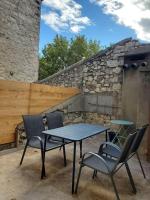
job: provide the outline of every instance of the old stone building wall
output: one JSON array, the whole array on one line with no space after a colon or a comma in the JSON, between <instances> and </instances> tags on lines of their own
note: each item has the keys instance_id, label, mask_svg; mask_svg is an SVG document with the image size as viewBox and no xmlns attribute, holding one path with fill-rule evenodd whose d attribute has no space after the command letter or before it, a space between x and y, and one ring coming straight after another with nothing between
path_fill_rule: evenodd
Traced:
<instances>
[{"instance_id":1,"label":"old stone building wall","mask_svg":"<svg viewBox=\"0 0 150 200\"><path fill-rule=\"evenodd\" d=\"M38 54L39 38L40 16L41 0L0 0L0 79L6 79L32 82L38 80Z\"/></svg>"},{"instance_id":2,"label":"old stone building wall","mask_svg":"<svg viewBox=\"0 0 150 200\"><path fill-rule=\"evenodd\" d=\"M133 40L130 38L122 41L105 50L100 52L87 60L83 60L75 64L70 67L55 74L39 82L41 83L53 85L58 85L78 87L80 88L84 98L82 98L83 104L82 111L85 112L84 116L84 120L88 122L92 122L109 123L110 120L116 118L120 118L122 114L122 99L121 101L122 93L122 89L123 75L122 66L124 62L124 54L140 46L139 42L137 40Z\"/></svg>"}]
</instances>

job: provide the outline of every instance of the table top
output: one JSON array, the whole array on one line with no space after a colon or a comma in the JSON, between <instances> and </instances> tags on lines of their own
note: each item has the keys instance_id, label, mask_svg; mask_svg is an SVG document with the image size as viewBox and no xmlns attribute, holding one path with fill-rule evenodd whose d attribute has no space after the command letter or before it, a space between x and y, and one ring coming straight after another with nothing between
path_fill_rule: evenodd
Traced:
<instances>
[{"instance_id":1,"label":"table top","mask_svg":"<svg viewBox=\"0 0 150 200\"><path fill-rule=\"evenodd\" d=\"M97 125L82 123L78 123L80 124L73 124L58 128L44 131L42 132L45 134L62 138L67 139L74 141L80 141L94 135L107 131L109 128L101 125Z\"/></svg>"},{"instance_id":2,"label":"table top","mask_svg":"<svg viewBox=\"0 0 150 200\"><path fill-rule=\"evenodd\" d=\"M127 126L135 124L133 122L125 120L111 120L111 122L112 124L121 125Z\"/></svg>"}]
</instances>

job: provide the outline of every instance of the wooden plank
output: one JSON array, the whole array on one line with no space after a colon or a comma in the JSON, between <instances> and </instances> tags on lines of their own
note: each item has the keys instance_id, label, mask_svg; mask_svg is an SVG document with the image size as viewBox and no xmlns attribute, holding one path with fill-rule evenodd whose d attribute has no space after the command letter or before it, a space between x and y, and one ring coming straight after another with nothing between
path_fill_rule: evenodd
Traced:
<instances>
[{"instance_id":1,"label":"wooden plank","mask_svg":"<svg viewBox=\"0 0 150 200\"><path fill-rule=\"evenodd\" d=\"M8 107L6 106L11 107L11 106L14 107L27 107L28 103L28 99L23 99L13 98L13 100L10 96L10 98L0 98L1 102L0 100L0 107Z\"/></svg>"},{"instance_id":2,"label":"wooden plank","mask_svg":"<svg viewBox=\"0 0 150 200\"><path fill-rule=\"evenodd\" d=\"M33 95L37 95L41 96L39 95L43 96L56 95L61 95L59 94L64 95L69 95L67 96L74 94L74 95L79 93L79 91L73 91L67 92L69 91L64 91L58 90L60 91L53 90L55 91L49 90L51 91L32 91L32 95L35 94Z\"/></svg>"},{"instance_id":3,"label":"wooden plank","mask_svg":"<svg viewBox=\"0 0 150 200\"><path fill-rule=\"evenodd\" d=\"M0 91L6 90L9 91L29 91L30 85L29 83L20 82L7 80L0 80Z\"/></svg>"},{"instance_id":4,"label":"wooden plank","mask_svg":"<svg viewBox=\"0 0 150 200\"><path fill-rule=\"evenodd\" d=\"M2 107L0 107L0 115L1 115L5 116L10 115L10 112L12 116L15 115L20 115L20 116L24 114L27 114L28 112L27 108L25 107L17 106L17 105L12 107L10 104L10 106Z\"/></svg>"},{"instance_id":5,"label":"wooden plank","mask_svg":"<svg viewBox=\"0 0 150 200\"><path fill-rule=\"evenodd\" d=\"M9 132L11 133L0 135L0 144L5 144L9 143L14 142L16 137L15 138L15 133L13 132Z\"/></svg>"},{"instance_id":6,"label":"wooden plank","mask_svg":"<svg viewBox=\"0 0 150 200\"><path fill-rule=\"evenodd\" d=\"M0 91L0 99L3 98L3 99L7 98L11 99L10 98L14 99L18 98L16 99L26 99L29 95L29 91L17 91L19 92L15 91L8 91L4 90L6 91Z\"/></svg>"},{"instance_id":7,"label":"wooden plank","mask_svg":"<svg viewBox=\"0 0 150 200\"><path fill-rule=\"evenodd\" d=\"M28 114L36 114L41 113L45 111L54 106L55 105L50 105L52 106L46 106L48 107L42 106L37 106L39 107L35 106L37 107L31 107L30 109L30 113Z\"/></svg>"},{"instance_id":8,"label":"wooden plank","mask_svg":"<svg viewBox=\"0 0 150 200\"><path fill-rule=\"evenodd\" d=\"M4 120L5 121L9 121L9 120L13 121L17 121L22 118L21 117L20 115L13 115L12 117L11 112L9 115L5 115L5 119L1 114L0 117L0 123Z\"/></svg>"},{"instance_id":9,"label":"wooden plank","mask_svg":"<svg viewBox=\"0 0 150 200\"><path fill-rule=\"evenodd\" d=\"M67 97L69 96L61 96L53 95L55 96L52 95L50 96L43 96L37 97L39 96L35 97L35 96L30 99L30 100L34 101L33 102L37 100L42 101L46 101L44 100L49 101L53 100L51 101L56 100L61 100L66 98ZM31 103L32 103L32 102L31 101Z\"/></svg>"},{"instance_id":10,"label":"wooden plank","mask_svg":"<svg viewBox=\"0 0 150 200\"><path fill-rule=\"evenodd\" d=\"M67 93L65 94L69 93L73 94L74 93L79 93L79 89L75 88L67 87L68 88L64 87L61 87L51 86L39 84L31 84L31 90L35 92L37 91L39 92L43 92L58 93Z\"/></svg>"},{"instance_id":11,"label":"wooden plank","mask_svg":"<svg viewBox=\"0 0 150 200\"><path fill-rule=\"evenodd\" d=\"M19 117L14 118L14 116L10 116L12 117L8 119L7 120L8 116L4 116L3 119L0 119L0 129L3 127L7 128L8 125L8 127L13 124L17 124L21 122L22 120L22 116L17 116Z\"/></svg>"},{"instance_id":12,"label":"wooden plank","mask_svg":"<svg viewBox=\"0 0 150 200\"><path fill-rule=\"evenodd\" d=\"M15 128L16 128L18 123L10 124L9 122L9 126L4 127L6 126L4 126L0 127L0 131L2 133L0 135L6 134L6 135L12 132L15 132Z\"/></svg>"},{"instance_id":13,"label":"wooden plank","mask_svg":"<svg viewBox=\"0 0 150 200\"><path fill-rule=\"evenodd\" d=\"M44 95L32 94L31 99L30 97L30 101L33 100L33 101L37 99L42 99L40 100L47 99L51 100L52 98L52 100L55 99L61 99L59 100L71 97L72 95L58 94L56 94L52 95L54 94L48 95Z\"/></svg>"},{"instance_id":14,"label":"wooden plank","mask_svg":"<svg viewBox=\"0 0 150 200\"><path fill-rule=\"evenodd\" d=\"M40 105L44 105L43 106L56 104L63 101L63 100L66 98L62 99L63 98L59 99L53 98L55 99L33 99L35 100L30 102L30 106L33 106L38 105L36 106Z\"/></svg>"}]
</instances>

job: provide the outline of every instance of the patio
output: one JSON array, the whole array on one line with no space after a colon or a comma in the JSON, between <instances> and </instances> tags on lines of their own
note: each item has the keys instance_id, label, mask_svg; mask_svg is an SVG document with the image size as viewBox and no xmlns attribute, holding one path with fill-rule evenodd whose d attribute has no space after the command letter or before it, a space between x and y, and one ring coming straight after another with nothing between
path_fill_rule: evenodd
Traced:
<instances>
[{"instance_id":1,"label":"patio","mask_svg":"<svg viewBox=\"0 0 150 200\"><path fill-rule=\"evenodd\" d=\"M120 126L112 126L112 120L128 120L137 128L150 123L150 43L139 41L137 39L127 38L112 44L118 38L123 38L119 33L118 37L115 32L115 40L112 40L107 48L100 48L95 51L91 44L92 40L87 42L86 48L90 53L89 43L94 52L90 54L79 52L79 58L75 60L76 48L69 52L71 48L71 43L64 38L62 42L58 42L58 50L54 56L53 51L45 57L47 61L52 60L57 61L53 64L46 62L45 68L39 68L42 55L39 56L41 43L40 34L40 20L41 12L45 11L41 7L42 0L33 0L29 1L25 0L0 0L0 6L1 10L0 15L0 43L1 47L0 52L0 200L112 200L116 198L111 181L108 176L99 173L95 179L91 179L94 171L88 168L83 169L77 194L72 195L71 188L74 188L74 173L76 170L76 179L78 174L80 157L81 153L78 142L79 141L82 148L82 139L86 139L83 142L83 153L91 151L97 152L101 142L108 138L103 134L95 136L90 135L87 140L82 134L80 140L73 140L74 144L74 162L76 153L76 141L77 141L77 150L76 169L73 163L73 143L66 145L67 166L64 168L63 149L59 151L60 146L56 149L46 153L45 167L47 177L41 180L40 173L44 176L44 153L46 149L46 145L42 144L42 139L37 137L40 141L40 147L43 151L42 157L43 165L43 170L41 170L41 150L28 148L22 166L19 165L23 151L24 145L27 139L27 144L30 139L23 123L22 116L40 114L42 119L42 125L33 133L41 132L48 127L48 122L46 125L46 113L61 112L64 123L56 127L61 127L68 124L85 123L102 125L116 131ZM124 167L119 170L114 177L119 194L121 200L150 200L150 128L145 135L140 146L139 152L146 175L146 179L144 179L138 162L135 157L129 160L129 164L135 183L137 190L137 195L133 194L129 180L126 171ZM86 15L82 16L82 3L78 2L76 9L74 11L75 0L67 0L67 4L62 1L64 5L70 4L65 8L70 8L70 12L66 9L61 12L52 5L52 10L51 14L55 14L58 19L65 13L74 12L76 21L83 21L79 27L83 29L85 24L92 24ZM70 24L76 28L77 23L69 23L65 31L71 30ZM46 78L41 80L39 73L43 69ZM85 38L85 43L92 33L96 34L95 29L93 25L93 30ZM144 10L146 3L142 4L138 2L136 5L144 5L138 8ZM138 20L141 26L146 25L143 20ZM101 34L106 38L111 39L109 30L109 35ZM79 41L77 49L82 49ZM49 129L56 128L54 123ZM44 7L50 1L46 0ZM72 136L78 136L75 131ZM51 43L45 45L50 48ZM143 28L143 33L148 31ZM71 62L66 62L66 59L71 60ZM78 37L82 41L82 35ZM35 127L40 126L37 122ZM97 14L98 23L100 21ZM60 39L57 34L56 39ZM113 141L119 141L118 138ZM119 5L119 9L123 7ZM137 34L137 38L141 36ZM58 69L57 73L54 69ZM144 20L147 18L140 18ZM45 125L41 130L40 128Z\"/></svg>"},{"instance_id":2,"label":"patio","mask_svg":"<svg viewBox=\"0 0 150 200\"><path fill-rule=\"evenodd\" d=\"M41 159L40 154L37 150L29 148L26 155L23 163L21 167L19 167L19 162L22 154L22 150L6 154L0 156L0 161L1 165L0 172L1 177L0 182L1 187L0 194L0 200L32 200L36 199L41 200L53 199L58 200L70 200L74 199L81 200L94 200L103 199L101 200L115 199L114 192L110 181L108 177L104 175L99 173L97 178L92 179L92 171L87 168L83 169L81 180L79 186L78 195L71 195L71 188L72 158L73 144L66 145L67 161L67 167L63 167L63 159L62 152L57 149L53 151L47 152L46 157L46 166L47 178L43 180L40 179ZM146 173L146 179L143 178L140 167L135 158L132 158L129 163L135 182L137 189L137 193L135 196L131 191L131 189L126 172L123 167L116 175L115 178L116 183L121 199L128 200L136 200L140 199L144 200L148 200L150 195L150 163L142 162ZM92 138L83 141L83 152L90 151L97 152L98 147L100 142L104 140L102 135L99 135ZM79 146L77 146L77 160L77 164L79 161ZM78 168L76 172L78 174Z\"/></svg>"}]
</instances>

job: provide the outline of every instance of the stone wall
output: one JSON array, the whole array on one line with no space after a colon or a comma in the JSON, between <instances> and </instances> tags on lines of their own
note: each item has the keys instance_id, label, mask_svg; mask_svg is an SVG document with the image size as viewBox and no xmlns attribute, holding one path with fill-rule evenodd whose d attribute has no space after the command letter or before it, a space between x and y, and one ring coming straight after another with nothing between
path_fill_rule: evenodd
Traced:
<instances>
[{"instance_id":1,"label":"stone wall","mask_svg":"<svg viewBox=\"0 0 150 200\"><path fill-rule=\"evenodd\" d=\"M124 54L131 50L132 49L136 48L140 45L138 41L137 41L130 38L122 41L103 51L101 51L97 54L90 58L86 60L82 60L63 70L55 74L40 81L38 82L40 83L54 85L60 85L68 87L72 86L77 87L83 88L83 92L91 93L92 94L101 92L105 91L109 92L110 91L119 91L121 86L120 84L122 80L121 73Z\"/></svg>"},{"instance_id":2,"label":"stone wall","mask_svg":"<svg viewBox=\"0 0 150 200\"><path fill-rule=\"evenodd\" d=\"M82 79L83 81L83 74L84 60L82 60L78 62L63 70L58 72L51 76L39 81L39 83L51 85L58 86L73 87L75 87L82 88L83 84Z\"/></svg>"},{"instance_id":3,"label":"stone wall","mask_svg":"<svg viewBox=\"0 0 150 200\"><path fill-rule=\"evenodd\" d=\"M85 120L92 122L98 122L98 121L103 123L107 122L111 119L116 118L120 118L122 114L122 99L121 101L122 93L122 85L123 79L122 66L124 62L124 54L131 50L140 46L139 42L137 40L133 40L130 38L122 41L100 52L87 60L83 60L41 81L39 82L41 83L53 85L59 85L68 86L79 87L84 95L84 106L83 111L85 111Z\"/></svg>"},{"instance_id":4,"label":"stone wall","mask_svg":"<svg viewBox=\"0 0 150 200\"><path fill-rule=\"evenodd\" d=\"M0 0L0 79L5 79L32 82L38 80L38 52L39 38L40 16L41 0Z\"/></svg>"}]
</instances>

